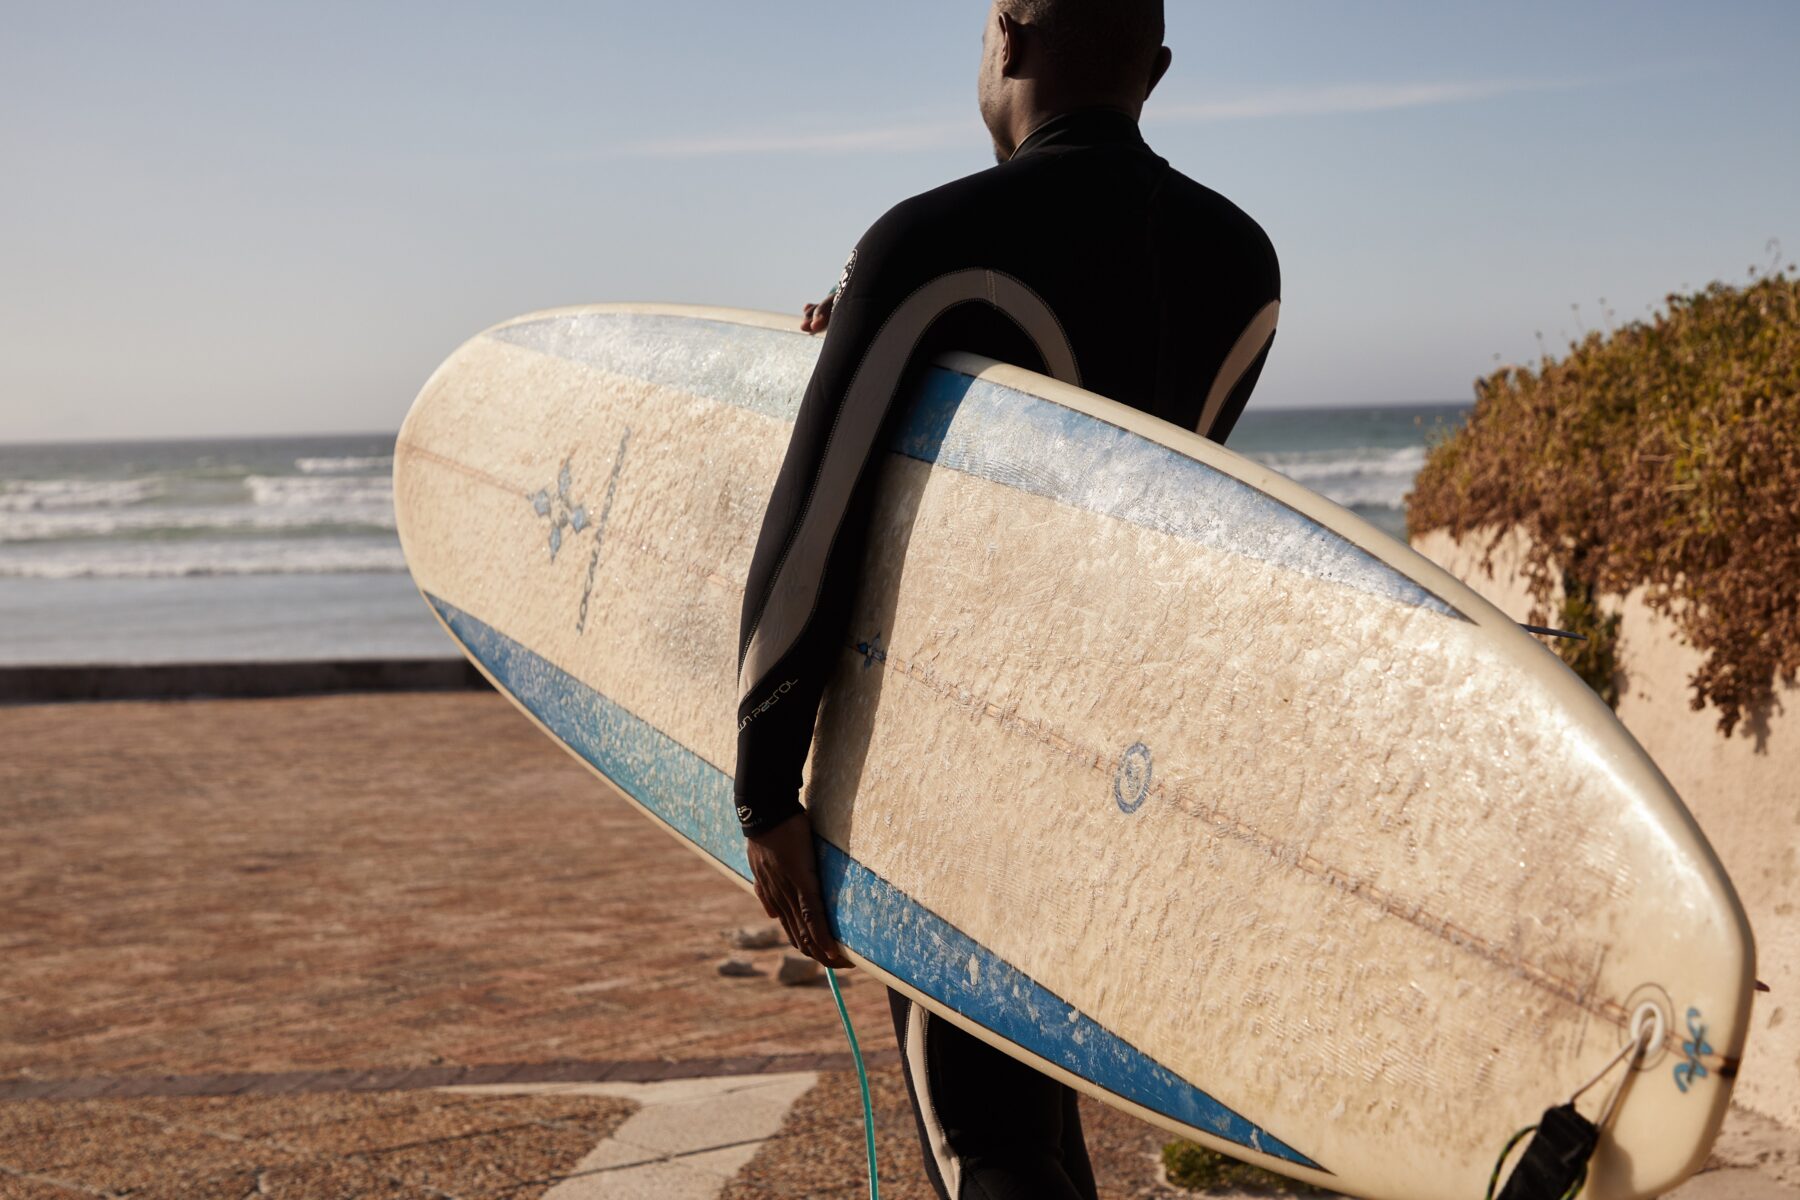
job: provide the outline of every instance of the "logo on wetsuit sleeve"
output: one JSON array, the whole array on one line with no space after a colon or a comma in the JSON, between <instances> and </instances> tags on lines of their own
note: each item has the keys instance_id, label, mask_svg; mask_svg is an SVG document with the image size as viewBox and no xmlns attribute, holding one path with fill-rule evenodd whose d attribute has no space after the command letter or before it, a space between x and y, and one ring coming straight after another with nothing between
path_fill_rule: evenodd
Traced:
<instances>
[{"instance_id":1,"label":"logo on wetsuit sleeve","mask_svg":"<svg viewBox=\"0 0 1800 1200\"><path fill-rule=\"evenodd\" d=\"M853 248L843 267L840 277L834 289L834 304L842 299L849 285L857 259L857 250Z\"/></svg>"},{"instance_id":2,"label":"logo on wetsuit sleeve","mask_svg":"<svg viewBox=\"0 0 1800 1200\"><path fill-rule=\"evenodd\" d=\"M777 687L768 699L741 719L737 729L741 732L750 723L773 706L794 687L798 680L790 679Z\"/></svg>"}]
</instances>

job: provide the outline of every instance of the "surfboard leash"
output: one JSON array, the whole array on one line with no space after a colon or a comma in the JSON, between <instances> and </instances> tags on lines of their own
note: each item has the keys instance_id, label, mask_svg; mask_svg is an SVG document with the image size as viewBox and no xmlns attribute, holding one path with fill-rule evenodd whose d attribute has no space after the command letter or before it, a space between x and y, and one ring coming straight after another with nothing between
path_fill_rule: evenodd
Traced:
<instances>
[{"instance_id":1,"label":"surfboard leash","mask_svg":"<svg viewBox=\"0 0 1800 1200\"><path fill-rule=\"evenodd\" d=\"M1511 1136L1495 1164L1486 1190L1486 1200L1493 1200L1505 1162L1519 1142L1528 1135L1536 1134L1508 1181L1501 1200L1574 1200L1586 1183L1587 1163L1597 1142L1598 1130L1569 1104L1548 1110L1537 1124L1526 1126ZM1568 1187L1559 1191L1564 1180Z\"/></svg>"},{"instance_id":2,"label":"surfboard leash","mask_svg":"<svg viewBox=\"0 0 1800 1200\"><path fill-rule=\"evenodd\" d=\"M879 1200L876 1146L871 1097L866 1068L853 1025L844 1002L835 972L827 966L826 976L846 1034L858 1076L863 1112L870 1200Z\"/></svg>"},{"instance_id":3,"label":"surfboard leash","mask_svg":"<svg viewBox=\"0 0 1800 1200\"><path fill-rule=\"evenodd\" d=\"M1497 1158L1487 1186L1486 1200L1493 1200L1506 1161L1523 1138L1535 1134L1500 1194L1500 1200L1574 1200L1586 1184L1589 1163L1602 1133L1613 1117L1628 1078L1655 1039L1656 1027L1645 1022L1636 1029L1636 1036L1592 1077L1573 1092L1567 1102L1546 1110L1538 1123L1525 1127L1512 1135ZM1630 1060L1612 1090L1597 1120L1591 1122L1576 1109L1576 1101L1622 1062Z\"/></svg>"}]
</instances>

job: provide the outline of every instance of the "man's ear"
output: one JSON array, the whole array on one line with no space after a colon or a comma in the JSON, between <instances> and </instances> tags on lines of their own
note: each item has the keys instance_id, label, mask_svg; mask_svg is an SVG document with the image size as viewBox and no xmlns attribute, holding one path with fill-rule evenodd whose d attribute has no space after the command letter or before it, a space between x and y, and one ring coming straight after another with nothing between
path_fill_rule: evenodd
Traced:
<instances>
[{"instance_id":1,"label":"man's ear","mask_svg":"<svg viewBox=\"0 0 1800 1200\"><path fill-rule=\"evenodd\" d=\"M999 39L999 61L1000 71L1003 76L1014 76L1020 67L1020 55L1021 47L1019 37L1020 27L1017 21L1008 13L997 13L995 18L997 23L996 35Z\"/></svg>"},{"instance_id":2,"label":"man's ear","mask_svg":"<svg viewBox=\"0 0 1800 1200\"><path fill-rule=\"evenodd\" d=\"M1161 46L1158 51L1152 67L1145 93L1145 99L1147 99L1167 72L1172 62L1172 52L1168 46Z\"/></svg>"}]
</instances>

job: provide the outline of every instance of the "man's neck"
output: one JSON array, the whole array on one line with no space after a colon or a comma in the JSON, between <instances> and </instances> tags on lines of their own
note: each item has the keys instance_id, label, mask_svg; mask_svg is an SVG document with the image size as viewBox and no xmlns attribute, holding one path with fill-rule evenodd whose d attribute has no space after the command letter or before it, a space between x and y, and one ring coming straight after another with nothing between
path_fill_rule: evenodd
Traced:
<instances>
[{"instance_id":1,"label":"man's neck","mask_svg":"<svg viewBox=\"0 0 1800 1200\"><path fill-rule=\"evenodd\" d=\"M1013 128L1018 134L1011 152L1004 157L1009 160L1051 130L1048 128L1059 123L1070 124L1089 114L1103 119L1109 117L1116 119L1105 124L1129 122L1134 129L1139 114L1115 103L1079 104L1053 110L1043 109L1035 111L1029 119L1022 119L1013 123Z\"/></svg>"}]
</instances>

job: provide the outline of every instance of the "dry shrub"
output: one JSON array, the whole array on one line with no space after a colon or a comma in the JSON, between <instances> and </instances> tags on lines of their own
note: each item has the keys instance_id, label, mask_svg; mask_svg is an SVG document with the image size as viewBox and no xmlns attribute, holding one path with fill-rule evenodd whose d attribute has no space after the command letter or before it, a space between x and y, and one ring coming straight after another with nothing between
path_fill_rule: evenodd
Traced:
<instances>
[{"instance_id":1,"label":"dry shrub","mask_svg":"<svg viewBox=\"0 0 1800 1200\"><path fill-rule=\"evenodd\" d=\"M1544 619L1557 584L1579 597L1620 596L1641 585L1650 608L1667 615L1704 660L1690 681L1693 708L1716 707L1722 734L1772 704L1776 677L1792 685L1800 668L1800 281L1791 268L1740 287L1716 284L1694 295L1668 297L1666 312L1606 334L1591 333L1559 360L1545 359L1535 370L1509 366L1476 383L1476 403L1466 425L1433 448L1408 500L1408 525L1416 533L1442 528L1458 539L1486 530L1485 567L1507 529L1518 526L1530 540L1523 573Z\"/></svg>"}]
</instances>

